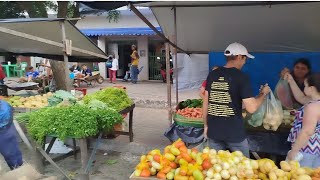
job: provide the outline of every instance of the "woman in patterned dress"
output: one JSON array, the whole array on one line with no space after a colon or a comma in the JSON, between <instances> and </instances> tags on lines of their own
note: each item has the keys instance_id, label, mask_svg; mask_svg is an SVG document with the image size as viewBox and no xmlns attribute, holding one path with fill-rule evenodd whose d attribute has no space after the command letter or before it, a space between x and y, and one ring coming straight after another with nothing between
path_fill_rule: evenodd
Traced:
<instances>
[{"instance_id":1,"label":"woman in patterned dress","mask_svg":"<svg viewBox=\"0 0 320 180\"><path fill-rule=\"evenodd\" d=\"M305 105L297 111L296 116L293 127L291 128L289 136L288 141L292 143L292 147L287 157L289 160L293 160L299 152L303 155L303 157L299 164L303 167L307 167L314 168L320 167L320 73L316 73L310 76L306 79L304 83L305 87L304 89L304 93L301 91L293 78L290 73L286 73L285 78L289 83L295 97L297 101Z\"/></svg>"}]
</instances>

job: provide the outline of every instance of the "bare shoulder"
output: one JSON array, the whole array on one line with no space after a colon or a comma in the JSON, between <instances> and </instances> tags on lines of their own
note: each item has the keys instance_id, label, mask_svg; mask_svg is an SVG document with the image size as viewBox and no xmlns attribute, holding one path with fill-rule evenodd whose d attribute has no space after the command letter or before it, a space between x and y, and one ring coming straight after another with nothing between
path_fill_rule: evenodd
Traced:
<instances>
[{"instance_id":1,"label":"bare shoulder","mask_svg":"<svg viewBox=\"0 0 320 180\"><path fill-rule=\"evenodd\" d=\"M320 101L316 102L313 102L307 105L306 104L305 111L305 112L312 113L310 114L316 115L320 117Z\"/></svg>"}]
</instances>

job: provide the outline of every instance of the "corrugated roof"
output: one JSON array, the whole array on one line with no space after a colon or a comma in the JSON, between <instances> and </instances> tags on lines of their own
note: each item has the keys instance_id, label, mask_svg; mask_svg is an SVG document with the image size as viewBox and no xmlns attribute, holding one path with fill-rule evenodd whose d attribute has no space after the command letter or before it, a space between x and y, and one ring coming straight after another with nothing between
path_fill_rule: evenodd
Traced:
<instances>
[{"instance_id":1,"label":"corrugated roof","mask_svg":"<svg viewBox=\"0 0 320 180\"><path fill-rule=\"evenodd\" d=\"M84 29L80 29L81 32L88 36L112 36L127 35L131 36L144 35L150 36L151 35L156 35L156 34L151 28L147 27L140 27L136 28L102 28ZM161 29L160 27L156 27L158 31L159 30L161 33Z\"/></svg>"}]
</instances>

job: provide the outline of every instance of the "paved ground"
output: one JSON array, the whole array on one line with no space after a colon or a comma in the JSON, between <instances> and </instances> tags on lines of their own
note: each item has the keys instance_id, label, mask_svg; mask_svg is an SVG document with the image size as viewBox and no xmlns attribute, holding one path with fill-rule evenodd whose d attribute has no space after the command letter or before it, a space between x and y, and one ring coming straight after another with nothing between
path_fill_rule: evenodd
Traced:
<instances>
[{"instance_id":1,"label":"paved ground","mask_svg":"<svg viewBox=\"0 0 320 180\"><path fill-rule=\"evenodd\" d=\"M138 161L140 156L155 148L163 149L166 145L170 144L170 141L163 135L165 131L169 126L169 122L167 118L167 110L165 108L167 100L167 93L166 84L157 82L150 82L140 82L137 84L132 84L120 82L115 85L117 85L126 86L129 96L134 99L138 107L135 108L134 113L133 125L134 137L134 142L129 143L129 136L120 136L114 139L104 139L101 145L100 145L95 164L92 170L91 180L107 179L114 180L123 180L128 179ZM80 160L75 160L71 157L57 163L70 174L76 174L80 168ZM179 92L180 100L191 98L198 98L198 90L191 90ZM62 179L61 174L51 166L46 166L45 171L46 175L55 175ZM91 93L101 88L105 87L114 86L114 85L106 82L103 84L88 88L88 93ZM25 148L24 144L20 143L23 150L23 155L26 160L32 159L31 153ZM0 160L0 164L3 168L0 173L8 170L2 158ZM172 98L175 102L175 93L173 89L173 96Z\"/></svg>"}]
</instances>

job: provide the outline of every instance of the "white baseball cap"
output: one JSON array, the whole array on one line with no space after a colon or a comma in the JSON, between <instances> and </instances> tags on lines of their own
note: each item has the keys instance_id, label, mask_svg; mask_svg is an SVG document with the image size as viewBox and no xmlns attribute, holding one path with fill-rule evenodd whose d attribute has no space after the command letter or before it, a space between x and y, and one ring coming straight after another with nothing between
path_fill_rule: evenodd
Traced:
<instances>
[{"instance_id":1,"label":"white baseball cap","mask_svg":"<svg viewBox=\"0 0 320 180\"><path fill-rule=\"evenodd\" d=\"M226 48L225 52L224 50L224 55L226 56L230 56L235 55L233 56L240 55L244 55L248 57L249 58L254 59L255 57L253 55L249 54L247 50L242 44L236 42L231 44Z\"/></svg>"}]
</instances>

